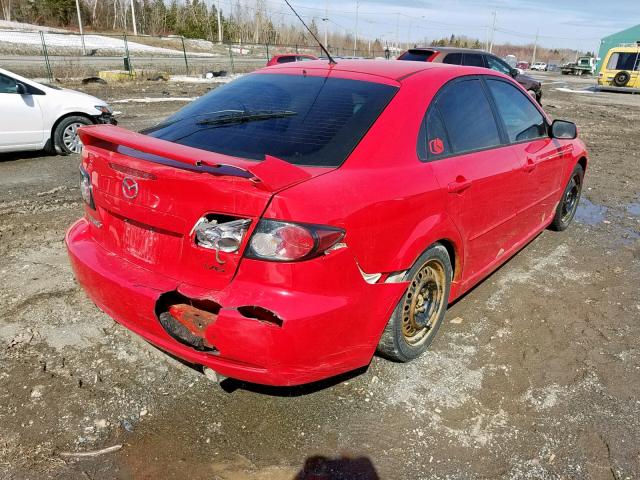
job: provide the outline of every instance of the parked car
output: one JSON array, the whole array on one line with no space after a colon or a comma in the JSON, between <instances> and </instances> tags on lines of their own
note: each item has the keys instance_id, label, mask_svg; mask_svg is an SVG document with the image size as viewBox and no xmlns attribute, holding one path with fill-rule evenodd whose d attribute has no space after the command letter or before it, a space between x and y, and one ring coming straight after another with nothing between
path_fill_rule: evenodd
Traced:
<instances>
[{"instance_id":1,"label":"parked car","mask_svg":"<svg viewBox=\"0 0 640 480\"><path fill-rule=\"evenodd\" d=\"M548 68L546 63L542 62L534 62L530 67L531 70L542 71L547 71Z\"/></svg>"},{"instance_id":2,"label":"parked car","mask_svg":"<svg viewBox=\"0 0 640 480\"><path fill-rule=\"evenodd\" d=\"M603 89L629 91L640 91L640 42L633 44L627 44L612 48L608 51L603 60L598 77L598 85Z\"/></svg>"},{"instance_id":3,"label":"parked car","mask_svg":"<svg viewBox=\"0 0 640 480\"><path fill-rule=\"evenodd\" d=\"M517 68L523 71L526 70L527 70L531 67L530 66L529 62L523 61L521 61L517 63L516 68Z\"/></svg>"},{"instance_id":4,"label":"parked car","mask_svg":"<svg viewBox=\"0 0 640 480\"><path fill-rule=\"evenodd\" d=\"M554 72L559 71L560 69L560 64L558 63L548 63L547 67L547 71Z\"/></svg>"},{"instance_id":5,"label":"parked car","mask_svg":"<svg viewBox=\"0 0 640 480\"><path fill-rule=\"evenodd\" d=\"M514 55L506 55L503 59L510 67L515 68L516 68L517 64L517 57Z\"/></svg>"},{"instance_id":6,"label":"parked car","mask_svg":"<svg viewBox=\"0 0 640 480\"><path fill-rule=\"evenodd\" d=\"M285 63L289 63L301 61L307 61L316 60L319 58L313 55L303 54L282 54L280 55L275 55L268 61L266 66L270 66Z\"/></svg>"},{"instance_id":7,"label":"parked car","mask_svg":"<svg viewBox=\"0 0 640 480\"><path fill-rule=\"evenodd\" d=\"M479 50L448 47L427 47L425 48L417 48L408 50L399 56L398 60L424 61L489 68L513 77L519 83L541 104L542 95L542 84L537 80L529 76L523 74L517 69L512 68L503 60L488 52ZM522 61L517 65L522 65Z\"/></svg>"},{"instance_id":8,"label":"parked car","mask_svg":"<svg viewBox=\"0 0 640 480\"><path fill-rule=\"evenodd\" d=\"M155 345L191 363L202 365L223 376L272 385L304 384L368 365L376 349L384 357L403 362L416 358L428 347L442 324L447 306L491 273L546 228L565 230L576 212L588 156L573 123L551 119L517 82L507 75L486 69L419 62L344 61L333 65L320 61L266 68L219 87L140 134L112 126L89 126L79 130L84 146L80 176L85 215L67 231L66 244L76 277L94 303L108 314Z\"/></svg>"},{"instance_id":9,"label":"parked car","mask_svg":"<svg viewBox=\"0 0 640 480\"><path fill-rule=\"evenodd\" d=\"M115 124L116 122L107 103L95 97L79 92L38 83L0 68L0 152L46 150L63 154L79 153L82 146L76 131L80 126L103 123Z\"/></svg>"}]
</instances>

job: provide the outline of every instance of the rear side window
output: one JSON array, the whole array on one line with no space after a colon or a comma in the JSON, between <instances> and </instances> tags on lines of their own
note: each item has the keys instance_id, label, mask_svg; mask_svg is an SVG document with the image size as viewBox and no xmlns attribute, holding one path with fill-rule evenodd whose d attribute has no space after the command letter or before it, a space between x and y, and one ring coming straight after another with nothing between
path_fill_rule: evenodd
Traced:
<instances>
[{"instance_id":1,"label":"rear side window","mask_svg":"<svg viewBox=\"0 0 640 480\"><path fill-rule=\"evenodd\" d=\"M435 104L440 113L445 128L447 132L452 152L456 154L497 146L501 144L498 128L491 108L480 80L476 79L470 79L456 82L447 86L439 93Z\"/></svg>"},{"instance_id":2,"label":"rear side window","mask_svg":"<svg viewBox=\"0 0 640 480\"><path fill-rule=\"evenodd\" d=\"M535 139L547 136L546 125L544 117L526 96L526 95L514 86L506 82L498 80L487 79L487 84L494 98L497 109L505 127L510 142L512 143Z\"/></svg>"},{"instance_id":3,"label":"rear side window","mask_svg":"<svg viewBox=\"0 0 640 480\"><path fill-rule=\"evenodd\" d=\"M616 52L611 55L608 62L607 67L608 70L640 70L640 53L636 53Z\"/></svg>"},{"instance_id":4,"label":"rear side window","mask_svg":"<svg viewBox=\"0 0 640 480\"><path fill-rule=\"evenodd\" d=\"M426 150L427 160L436 160L440 158L451 154L452 152L444 125L439 110L436 108L431 108L425 120L425 130L426 136L424 146L422 147L422 151Z\"/></svg>"},{"instance_id":5,"label":"rear side window","mask_svg":"<svg viewBox=\"0 0 640 480\"><path fill-rule=\"evenodd\" d=\"M277 59L277 63L279 64L284 63L289 63L297 61L295 56L283 56L285 57L280 57Z\"/></svg>"},{"instance_id":6,"label":"rear side window","mask_svg":"<svg viewBox=\"0 0 640 480\"><path fill-rule=\"evenodd\" d=\"M446 55L447 56L443 59L443 63L450 64L458 65L462 64L462 60L463 54L461 53L450 53Z\"/></svg>"},{"instance_id":7,"label":"rear side window","mask_svg":"<svg viewBox=\"0 0 640 480\"><path fill-rule=\"evenodd\" d=\"M430 50L423 50L411 49L399 56L397 60L420 61L426 61L433 55L434 51Z\"/></svg>"},{"instance_id":8,"label":"rear side window","mask_svg":"<svg viewBox=\"0 0 640 480\"><path fill-rule=\"evenodd\" d=\"M346 159L397 92L397 87L378 83L327 77L280 74L258 74L248 75L216 89L180 110L162 123L143 132L154 137L205 150L248 159L261 160L270 155L297 165L337 167Z\"/></svg>"},{"instance_id":9,"label":"rear side window","mask_svg":"<svg viewBox=\"0 0 640 480\"><path fill-rule=\"evenodd\" d=\"M484 67L484 62L482 54L469 53L465 53L463 58L463 62L462 64L467 66Z\"/></svg>"}]
</instances>

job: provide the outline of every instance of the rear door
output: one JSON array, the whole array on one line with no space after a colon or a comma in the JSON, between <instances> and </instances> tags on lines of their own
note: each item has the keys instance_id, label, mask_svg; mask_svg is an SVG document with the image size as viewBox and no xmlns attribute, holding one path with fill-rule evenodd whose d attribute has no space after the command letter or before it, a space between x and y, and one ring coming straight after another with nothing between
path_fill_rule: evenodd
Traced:
<instances>
[{"instance_id":1,"label":"rear door","mask_svg":"<svg viewBox=\"0 0 640 480\"><path fill-rule=\"evenodd\" d=\"M442 59L442 63L449 64L457 65L461 65L462 63L463 58L463 54L458 52L452 52L454 53L449 53Z\"/></svg>"},{"instance_id":2,"label":"rear door","mask_svg":"<svg viewBox=\"0 0 640 480\"><path fill-rule=\"evenodd\" d=\"M514 244L516 235L514 198L518 189L514 157L509 150L503 147L498 125L482 82L478 77L463 77L444 86L430 106L425 121L421 157L430 162L440 185L447 194L447 208L466 242L463 272L465 282L472 281Z\"/></svg>"},{"instance_id":3,"label":"rear door","mask_svg":"<svg viewBox=\"0 0 640 480\"><path fill-rule=\"evenodd\" d=\"M486 78L485 80L494 102L509 143L508 148L515 158L518 166L518 189L515 193L514 200L517 211L519 228L523 237L529 236L532 231L538 229L547 221L554 210L561 186L565 156L571 154L571 144L562 144L559 140L550 138L547 131L547 122L530 97L509 82L498 78Z\"/></svg>"},{"instance_id":4,"label":"rear door","mask_svg":"<svg viewBox=\"0 0 640 480\"><path fill-rule=\"evenodd\" d=\"M482 67L486 67L484 60L484 56L479 53L471 53L465 52L462 61L462 65L469 66Z\"/></svg>"},{"instance_id":5,"label":"rear door","mask_svg":"<svg viewBox=\"0 0 640 480\"><path fill-rule=\"evenodd\" d=\"M34 95L17 93L17 83L14 78L0 73L0 149L9 151L13 149L35 147L41 146L44 138L42 113L39 103Z\"/></svg>"}]
</instances>

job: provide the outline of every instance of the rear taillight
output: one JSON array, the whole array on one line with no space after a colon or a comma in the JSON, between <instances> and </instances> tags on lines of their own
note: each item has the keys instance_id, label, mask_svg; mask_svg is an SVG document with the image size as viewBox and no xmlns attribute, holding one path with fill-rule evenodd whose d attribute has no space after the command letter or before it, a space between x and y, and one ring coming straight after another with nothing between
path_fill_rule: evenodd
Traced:
<instances>
[{"instance_id":1,"label":"rear taillight","mask_svg":"<svg viewBox=\"0 0 640 480\"><path fill-rule=\"evenodd\" d=\"M258 224L250 240L245 256L249 258L281 262L306 260L323 254L336 245L344 236L344 230L333 227L267 220L263 219Z\"/></svg>"},{"instance_id":2,"label":"rear taillight","mask_svg":"<svg viewBox=\"0 0 640 480\"><path fill-rule=\"evenodd\" d=\"M203 217L194 227L195 243L201 247L229 253L234 253L238 251L243 238L246 233L251 221L246 219L237 219L233 220L229 219Z\"/></svg>"},{"instance_id":3,"label":"rear taillight","mask_svg":"<svg viewBox=\"0 0 640 480\"><path fill-rule=\"evenodd\" d=\"M89 173L80 165L80 173L81 177L80 180L80 185L81 195L84 201L90 208L95 210L95 206L93 198L92 191L91 179Z\"/></svg>"}]
</instances>

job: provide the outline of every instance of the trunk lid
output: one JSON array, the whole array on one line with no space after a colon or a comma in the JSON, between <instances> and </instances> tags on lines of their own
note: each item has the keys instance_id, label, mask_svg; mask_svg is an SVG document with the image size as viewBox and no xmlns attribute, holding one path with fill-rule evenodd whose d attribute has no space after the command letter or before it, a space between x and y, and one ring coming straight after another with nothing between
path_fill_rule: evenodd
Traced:
<instances>
[{"instance_id":1,"label":"trunk lid","mask_svg":"<svg viewBox=\"0 0 640 480\"><path fill-rule=\"evenodd\" d=\"M272 157L259 162L217 154L131 132L118 127L98 125L81 129L80 136L84 146L81 164L90 177L95 211L87 206L93 237L105 249L131 262L178 281L215 289L223 288L234 276L249 237L273 195L283 189L329 171L325 168L299 167ZM195 244L193 231L197 221L206 216L225 219L248 218L251 223L238 252L229 253L208 249Z\"/></svg>"}]
</instances>

